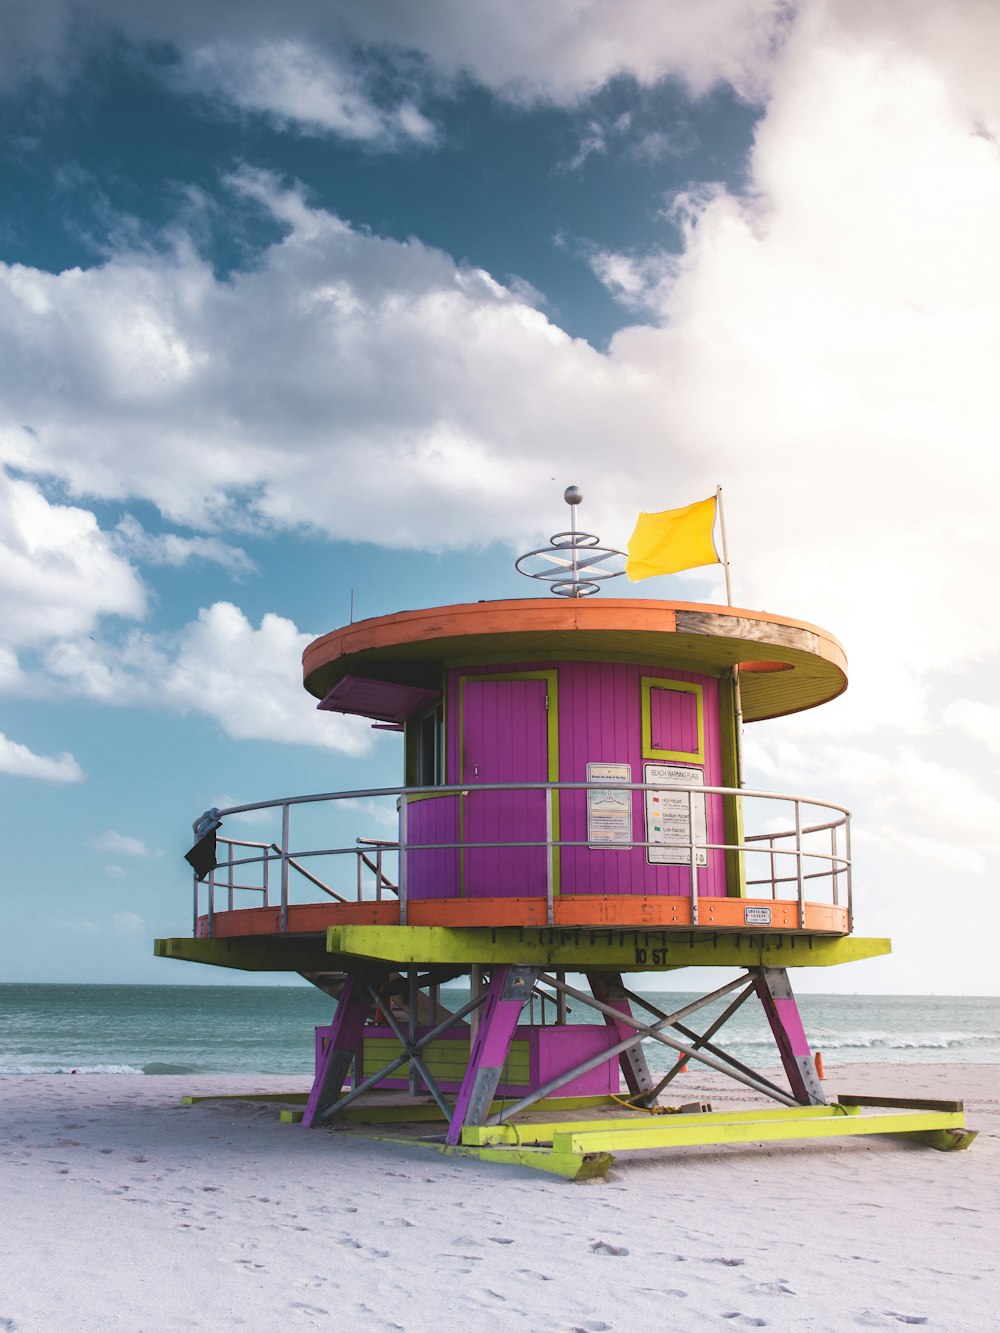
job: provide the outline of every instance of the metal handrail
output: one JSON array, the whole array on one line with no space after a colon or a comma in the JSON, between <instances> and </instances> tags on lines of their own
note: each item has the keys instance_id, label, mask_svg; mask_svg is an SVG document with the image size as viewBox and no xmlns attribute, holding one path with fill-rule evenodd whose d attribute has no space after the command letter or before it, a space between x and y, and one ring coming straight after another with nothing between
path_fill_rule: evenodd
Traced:
<instances>
[{"instance_id":1,"label":"metal handrail","mask_svg":"<svg viewBox=\"0 0 1000 1333\"><path fill-rule=\"evenodd\" d=\"M281 810L281 845L219 836L218 843L225 848L225 859L208 877L208 930L214 932L216 888L226 890L229 910L233 909L235 892L263 893L264 906L269 905L269 864L276 859L281 863L280 930L287 931L290 868L342 903L350 900L299 864L305 858L346 855L356 857L356 901L366 901L365 871L372 877L375 901L380 901L385 887L399 896L401 924L407 923L407 862L410 853L478 849L545 848L546 857L546 895L548 923L553 921L555 852L565 848L595 846L587 839L554 838L554 793L608 790L608 783L594 782L497 783L367 789L286 797L230 807L213 812L219 820L238 814L266 810ZM848 930L853 926L853 898L850 849L850 813L845 807L818 798L743 788L652 783L614 783L615 791L676 793L687 798L687 838L673 842L632 838L626 847L640 850L664 846L688 852L684 861L671 863L675 868L690 867L691 924L698 925L700 853L735 853L743 864L748 853L769 857L771 875L743 881L747 887L770 886L770 898L778 900L778 885L795 883L799 928L805 926L805 884L824 879L831 883L833 905L840 905L840 878L846 877ZM515 841L416 843L409 840L409 810L414 798L445 798L506 791L547 793L545 839ZM354 847L291 848L290 823L292 806L375 798L396 798L399 825L399 840L356 838ZM695 800L713 796L792 804L795 822L791 828L745 835L741 843L719 843L695 838ZM239 883L234 876L238 866L262 865L262 885ZM805 825L802 818L803 806L835 811L841 818ZM398 884L393 884L383 869L384 853L398 855ZM828 831L830 835L829 852L807 847L804 841ZM793 857L795 870L790 874L778 874L778 857ZM200 912L200 884L194 879L194 913L196 930ZM235 849L259 851L259 856L238 856ZM844 830L845 851L838 850L839 830ZM824 863L824 869L806 869L808 863ZM794 841L794 846L776 846L780 841Z\"/></svg>"}]
</instances>

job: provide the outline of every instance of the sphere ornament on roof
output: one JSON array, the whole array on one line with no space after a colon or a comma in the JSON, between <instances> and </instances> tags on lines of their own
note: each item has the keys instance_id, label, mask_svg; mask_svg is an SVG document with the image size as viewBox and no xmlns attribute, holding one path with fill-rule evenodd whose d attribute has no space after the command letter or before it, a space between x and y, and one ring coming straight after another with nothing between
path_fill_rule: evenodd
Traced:
<instances>
[{"instance_id":1,"label":"sphere ornament on roof","mask_svg":"<svg viewBox=\"0 0 1000 1333\"><path fill-rule=\"evenodd\" d=\"M623 562L620 568L611 568L611 562L625 560L625 553L615 548L601 546L598 535L576 530L576 508L583 501L583 491L577 486L571 485L564 491L564 499L571 511L571 530L552 534L549 546L530 551L520 556L514 564L517 571L529 578L549 583L551 593L562 597L579 598L593 595L600 591L600 583L620 576L625 572Z\"/></svg>"}]
</instances>

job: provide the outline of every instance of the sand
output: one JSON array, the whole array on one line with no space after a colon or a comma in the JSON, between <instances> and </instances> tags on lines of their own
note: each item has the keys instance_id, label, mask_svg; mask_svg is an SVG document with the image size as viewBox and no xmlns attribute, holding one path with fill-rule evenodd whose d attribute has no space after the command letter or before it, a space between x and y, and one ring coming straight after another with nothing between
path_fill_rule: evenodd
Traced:
<instances>
[{"instance_id":1,"label":"sand","mask_svg":"<svg viewBox=\"0 0 1000 1333\"><path fill-rule=\"evenodd\" d=\"M308 1080L102 1076L6 1077L0 1080L0 1331L23 1333L124 1329L134 1333L179 1329L440 1331L555 1330L832 1330L911 1327L980 1333L1000 1326L998 1187L1000 1183L1000 1069L987 1065L827 1067L828 1091L965 1097L968 1123L982 1132L970 1151L946 1154L890 1139L676 1151L668 1155L618 1158L606 1180L574 1184L519 1168L441 1157L420 1146L373 1143L352 1133L281 1125L273 1106L211 1102L182 1107L184 1092L305 1089ZM717 1109L748 1100L738 1088L690 1073L682 1078L684 1099L708 1095Z\"/></svg>"}]
</instances>

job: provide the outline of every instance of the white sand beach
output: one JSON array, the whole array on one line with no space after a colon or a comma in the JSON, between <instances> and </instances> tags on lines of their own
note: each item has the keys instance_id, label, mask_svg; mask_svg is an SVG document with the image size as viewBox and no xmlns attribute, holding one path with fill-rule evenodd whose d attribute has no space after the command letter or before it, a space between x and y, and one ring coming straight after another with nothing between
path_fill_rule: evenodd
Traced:
<instances>
[{"instance_id":1,"label":"white sand beach","mask_svg":"<svg viewBox=\"0 0 1000 1333\"><path fill-rule=\"evenodd\" d=\"M462 1330L624 1331L764 1328L813 1331L912 1326L979 1333L999 1326L1000 1068L980 1065L828 1067L828 1092L965 1098L968 1125L982 1131L969 1152L942 1153L894 1139L699 1149L617 1159L607 1179L574 1184L519 1168L444 1157L419 1146L372 1142L356 1133L281 1125L275 1106L236 1101L181 1105L182 1093L291 1090L295 1080L108 1076L8 1076L0 1081L0 1199L0 1330L10 1333L214 1329ZM710 1097L717 1109L748 1101L740 1088L692 1072L678 1081L678 1098Z\"/></svg>"}]
</instances>

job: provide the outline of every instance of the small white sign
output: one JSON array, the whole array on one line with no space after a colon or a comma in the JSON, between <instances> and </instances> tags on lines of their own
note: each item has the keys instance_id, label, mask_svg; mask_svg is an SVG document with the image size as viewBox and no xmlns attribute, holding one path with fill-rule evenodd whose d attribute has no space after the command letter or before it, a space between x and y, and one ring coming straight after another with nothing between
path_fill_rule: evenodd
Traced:
<instances>
[{"instance_id":1,"label":"small white sign","mask_svg":"<svg viewBox=\"0 0 1000 1333\"><path fill-rule=\"evenodd\" d=\"M650 864L691 865L692 818L693 814L693 839L696 844L708 842L705 795L690 797L687 791L652 791L645 792L646 838L651 845L647 848L647 860ZM703 769L677 765L645 764L644 781L648 784L660 784L693 788L705 786ZM695 866L705 867L708 863L708 852L703 848L695 851Z\"/></svg>"},{"instance_id":2,"label":"small white sign","mask_svg":"<svg viewBox=\"0 0 1000 1333\"><path fill-rule=\"evenodd\" d=\"M772 915L770 907L762 906L746 906L744 913L745 924L750 925L770 925L772 921Z\"/></svg>"},{"instance_id":3,"label":"small white sign","mask_svg":"<svg viewBox=\"0 0 1000 1333\"><path fill-rule=\"evenodd\" d=\"M588 845L592 848L629 848L632 843L632 792L627 789L622 790L610 785L606 788L588 789L587 794L587 829ZM598 782L612 784L631 783L631 768L628 763L587 763L587 783Z\"/></svg>"}]
</instances>

